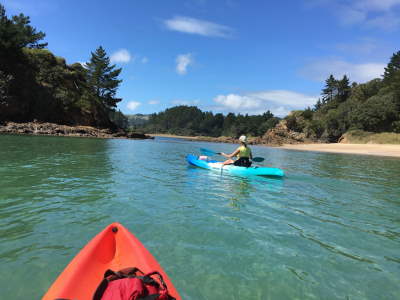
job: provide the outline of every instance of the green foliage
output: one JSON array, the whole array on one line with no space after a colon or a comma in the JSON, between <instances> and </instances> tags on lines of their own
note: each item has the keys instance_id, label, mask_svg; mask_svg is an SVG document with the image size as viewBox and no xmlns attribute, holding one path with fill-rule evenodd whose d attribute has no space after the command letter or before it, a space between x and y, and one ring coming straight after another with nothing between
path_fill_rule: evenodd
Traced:
<instances>
[{"instance_id":1,"label":"green foliage","mask_svg":"<svg viewBox=\"0 0 400 300\"><path fill-rule=\"evenodd\" d=\"M113 110L109 112L110 120L120 128L127 129L129 125L129 122L127 117L120 111Z\"/></svg>"},{"instance_id":2,"label":"green foliage","mask_svg":"<svg viewBox=\"0 0 400 300\"><path fill-rule=\"evenodd\" d=\"M8 75L1 71L0 72L0 106L2 105L6 105L9 100L10 96L9 93L9 89L10 83L13 78L11 75Z\"/></svg>"},{"instance_id":3,"label":"green foliage","mask_svg":"<svg viewBox=\"0 0 400 300\"><path fill-rule=\"evenodd\" d=\"M331 74L326 81L325 86L322 91L322 102L319 98L312 111L309 108L303 111L296 111L286 117L288 128L292 130L305 133L307 137L311 137L331 142L336 142L344 134L350 130L354 129L378 133L385 132L400 132L400 51L393 55L384 73L383 80L378 78L363 84L352 83L350 86L350 80L345 76L340 80L335 79Z\"/></svg>"},{"instance_id":4,"label":"green foliage","mask_svg":"<svg viewBox=\"0 0 400 300\"><path fill-rule=\"evenodd\" d=\"M343 102L346 101L351 91L350 82L347 76L345 74L344 77L340 80L337 82L337 86L338 98L339 102Z\"/></svg>"},{"instance_id":5,"label":"green foliage","mask_svg":"<svg viewBox=\"0 0 400 300\"><path fill-rule=\"evenodd\" d=\"M325 104L330 102L334 99L337 94L337 80L332 76L334 75L330 75L328 79L325 82L325 87L322 91L322 104Z\"/></svg>"},{"instance_id":6,"label":"green foliage","mask_svg":"<svg viewBox=\"0 0 400 300\"><path fill-rule=\"evenodd\" d=\"M326 80L324 89L322 91L322 102L319 98L315 106L315 110L322 110L322 113L327 113L328 110L332 109L336 109L342 102L346 101L349 96L351 92L350 82L348 77L345 74L341 80L335 79L333 75L330 75L328 79Z\"/></svg>"},{"instance_id":7,"label":"green foliage","mask_svg":"<svg viewBox=\"0 0 400 300\"><path fill-rule=\"evenodd\" d=\"M400 120L398 121L394 121L392 124L393 131L396 133L400 133Z\"/></svg>"},{"instance_id":8,"label":"green foliage","mask_svg":"<svg viewBox=\"0 0 400 300\"><path fill-rule=\"evenodd\" d=\"M48 43L38 43L46 36L42 31L37 32L35 28L29 25L30 21L29 17L23 15L13 16L10 20L6 15L4 6L0 4L0 53L7 55L20 50L26 47L31 48L44 48Z\"/></svg>"},{"instance_id":9,"label":"green foliage","mask_svg":"<svg viewBox=\"0 0 400 300\"><path fill-rule=\"evenodd\" d=\"M106 106L110 108L114 108L118 102L123 99L114 98L118 87L122 80L117 79L122 69L115 69L116 65L110 65L110 60L105 50L101 46L96 49L96 51L91 53L91 57L90 62L86 63L87 69L87 79L89 84L92 88L93 93L98 100L100 101Z\"/></svg>"},{"instance_id":10,"label":"green foliage","mask_svg":"<svg viewBox=\"0 0 400 300\"><path fill-rule=\"evenodd\" d=\"M294 131L298 132L302 132L303 130L306 126L306 122L304 117L303 116L303 111L298 111L300 110L296 111L293 111L286 117L285 118L288 129Z\"/></svg>"},{"instance_id":11,"label":"green foliage","mask_svg":"<svg viewBox=\"0 0 400 300\"><path fill-rule=\"evenodd\" d=\"M389 84L397 79L396 78L397 75L400 71L400 51L397 51L399 52L393 54L390 61L385 69L385 71L383 77L385 84Z\"/></svg>"},{"instance_id":12,"label":"green foliage","mask_svg":"<svg viewBox=\"0 0 400 300\"><path fill-rule=\"evenodd\" d=\"M392 91L396 93L397 97L399 97L400 99L400 51L397 51L399 52L393 54L389 63L385 70L383 78L383 83Z\"/></svg>"},{"instance_id":13,"label":"green foliage","mask_svg":"<svg viewBox=\"0 0 400 300\"><path fill-rule=\"evenodd\" d=\"M395 100L395 96L392 92L388 94L380 95L376 95L371 97L364 103L358 107L355 111L350 114L350 117L353 123L355 123L357 128L360 128L366 131L377 132L392 131L392 123L398 120L398 111L396 108Z\"/></svg>"},{"instance_id":14,"label":"green foliage","mask_svg":"<svg viewBox=\"0 0 400 300\"><path fill-rule=\"evenodd\" d=\"M303 130L306 135L308 138L317 139L321 138L325 130L323 122L320 120L313 119L315 120L310 120L307 124L304 130Z\"/></svg>"},{"instance_id":15,"label":"green foliage","mask_svg":"<svg viewBox=\"0 0 400 300\"><path fill-rule=\"evenodd\" d=\"M30 25L29 17L22 15L15 16L8 18L2 5L0 5L0 121L16 121L23 122L35 120L65 124L79 124L113 128L116 126L109 120L109 113L111 109L119 99L114 98L117 86L121 81L114 79L120 73L120 69L113 71L113 66L109 66L105 51L99 54L99 63L95 67L103 63L102 68L98 68L101 80L101 85L93 85L92 81L88 80L88 71L78 63L67 65L64 58L55 56L49 51L43 48L48 44L39 42L46 36L43 32L37 30ZM93 90L99 90L97 95Z\"/></svg>"},{"instance_id":16,"label":"green foliage","mask_svg":"<svg viewBox=\"0 0 400 300\"><path fill-rule=\"evenodd\" d=\"M272 113L268 111L262 115L253 116L229 113L226 117L220 113L214 114L211 112L203 112L195 106L176 106L159 113L150 115L148 122L142 126L143 130L149 133L167 133L181 135L200 135L217 137L222 135L227 136L237 137L243 134L254 136L263 136L267 130L273 127L279 122L278 118L274 117Z\"/></svg>"}]
</instances>

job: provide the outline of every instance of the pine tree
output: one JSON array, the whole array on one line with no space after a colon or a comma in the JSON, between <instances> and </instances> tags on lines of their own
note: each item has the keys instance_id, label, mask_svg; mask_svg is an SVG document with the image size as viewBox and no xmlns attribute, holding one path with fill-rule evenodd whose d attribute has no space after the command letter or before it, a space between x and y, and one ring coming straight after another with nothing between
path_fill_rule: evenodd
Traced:
<instances>
[{"instance_id":1,"label":"pine tree","mask_svg":"<svg viewBox=\"0 0 400 300\"><path fill-rule=\"evenodd\" d=\"M35 28L29 25L30 23L30 18L22 14L8 18L4 6L0 3L0 69L7 72L11 73L15 71L15 64L21 63L22 48L34 48L41 49L47 46L47 43L38 43L46 36L42 31L37 32Z\"/></svg>"},{"instance_id":2,"label":"pine tree","mask_svg":"<svg viewBox=\"0 0 400 300\"><path fill-rule=\"evenodd\" d=\"M393 54L390 61L385 69L385 71L383 77L383 81L385 85L390 87L390 88L397 96L398 102L400 107L400 51L397 51L399 52Z\"/></svg>"},{"instance_id":3,"label":"pine tree","mask_svg":"<svg viewBox=\"0 0 400 300\"><path fill-rule=\"evenodd\" d=\"M105 50L100 46L94 53L92 52L90 62L86 64L87 66L87 77L89 85L92 87L95 97L107 107L110 108L116 107L116 104L123 99L115 98L117 89L122 80L117 79L122 69L115 69L116 65L110 65L110 60Z\"/></svg>"},{"instance_id":4,"label":"pine tree","mask_svg":"<svg viewBox=\"0 0 400 300\"><path fill-rule=\"evenodd\" d=\"M333 100L337 94L338 81L335 79L333 75L330 75L328 79L324 82L326 83L325 87L322 91L322 104L325 104Z\"/></svg>"},{"instance_id":5,"label":"pine tree","mask_svg":"<svg viewBox=\"0 0 400 300\"><path fill-rule=\"evenodd\" d=\"M348 78L345 74L341 80L337 82L338 96L340 102L342 102L346 101L349 96L351 90L349 77Z\"/></svg>"},{"instance_id":6,"label":"pine tree","mask_svg":"<svg viewBox=\"0 0 400 300\"><path fill-rule=\"evenodd\" d=\"M384 76L383 74L384 82L387 83L391 83L391 82L394 78L396 75L396 74L400 72L400 51L396 52L398 53L394 53L390 60L390 61L385 69Z\"/></svg>"},{"instance_id":7,"label":"pine tree","mask_svg":"<svg viewBox=\"0 0 400 300\"><path fill-rule=\"evenodd\" d=\"M314 106L314 111L316 111L320 109L322 105L321 99L319 97L315 105Z\"/></svg>"}]
</instances>

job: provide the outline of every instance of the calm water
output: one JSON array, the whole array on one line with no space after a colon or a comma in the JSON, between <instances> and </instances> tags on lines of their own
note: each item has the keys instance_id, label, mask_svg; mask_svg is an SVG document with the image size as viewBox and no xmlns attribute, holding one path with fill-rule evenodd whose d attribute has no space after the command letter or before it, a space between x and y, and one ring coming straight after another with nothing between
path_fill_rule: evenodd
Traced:
<instances>
[{"instance_id":1,"label":"calm water","mask_svg":"<svg viewBox=\"0 0 400 300\"><path fill-rule=\"evenodd\" d=\"M0 279L1 299L39 299L59 273L87 241L111 222L119 221L136 235L159 261L185 299L400 299L400 159L291 151L253 146L254 155L266 157L267 164L286 169L287 175L285 179L222 177L217 173L188 166L185 161L185 154L197 153L200 146L228 153L235 145L191 142L171 139L157 139L153 141L112 140L54 137L0 136Z\"/></svg>"}]
</instances>

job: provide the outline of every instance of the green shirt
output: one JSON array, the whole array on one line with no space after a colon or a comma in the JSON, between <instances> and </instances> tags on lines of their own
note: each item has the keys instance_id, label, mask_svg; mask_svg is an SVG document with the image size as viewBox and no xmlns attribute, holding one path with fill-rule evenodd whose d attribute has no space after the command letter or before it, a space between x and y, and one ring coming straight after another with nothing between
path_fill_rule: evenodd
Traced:
<instances>
[{"instance_id":1,"label":"green shirt","mask_svg":"<svg viewBox=\"0 0 400 300\"><path fill-rule=\"evenodd\" d=\"M239 147L239 153L237 155L239 158L244 157L250 158L251 153L251 149L248 147L246 147L242 145L242 146Z\"/></svg>"}]
</instances>

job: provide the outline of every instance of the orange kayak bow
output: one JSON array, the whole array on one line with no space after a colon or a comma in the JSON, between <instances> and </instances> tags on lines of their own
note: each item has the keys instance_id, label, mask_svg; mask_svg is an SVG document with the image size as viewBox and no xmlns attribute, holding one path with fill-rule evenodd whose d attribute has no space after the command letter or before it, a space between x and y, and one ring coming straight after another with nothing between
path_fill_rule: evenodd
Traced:
<instances>
[{"instance_id":1,"label":"orange kayak bow","mask_svg":"<svg viewBox=\"0 0 400 300\"><path fill-rule=\"evenodd\" d=\"M70 299L87 300L92 299L94 292L101 281L106 270L110 269L116 271L129 267L137 267L145 273L153 271L157 271L163 276L164 280L168 287L169 293L178 300L182 299L181 298L167 275L155 259L139 240L124 227L118 223L112 223L97 235L80 251L59 276L49 289L42 299L44 300L65 299Z\"/></svg>"}]
</instances>

